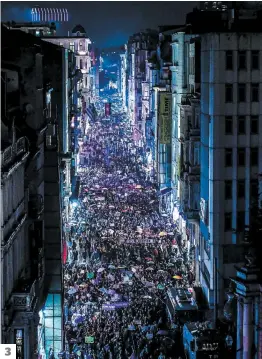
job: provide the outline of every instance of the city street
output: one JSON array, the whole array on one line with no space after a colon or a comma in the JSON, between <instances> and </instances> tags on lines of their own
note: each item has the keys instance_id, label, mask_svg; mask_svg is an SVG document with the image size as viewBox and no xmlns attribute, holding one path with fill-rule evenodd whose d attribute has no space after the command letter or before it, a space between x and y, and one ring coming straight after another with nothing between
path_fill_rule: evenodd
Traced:
<instances>
[{"instance_id":1,"label":"city street","mask_svg":"<svg viewBox=\"0 0 262 359\"><path fill-rule=\"evenodd\" d=\"M146 159L142 156L145 152L134 146L128 124L123 121L116 125L106 119L91 125L82 150L85 154L84 162L80 166L80 182L79 197L71 203L71 227L67 239L68 255L64 270L65 305L64 310L66 339L71 357L92 358L178 358L180 345L176 340L166 311L165 296L168 288L176 286L187 286L188 280L187 273L189 268L184 266L176 240L176 230L168 217L159 215L159 203L155 185L146 167Z\"/></svg>"}]
</instances>

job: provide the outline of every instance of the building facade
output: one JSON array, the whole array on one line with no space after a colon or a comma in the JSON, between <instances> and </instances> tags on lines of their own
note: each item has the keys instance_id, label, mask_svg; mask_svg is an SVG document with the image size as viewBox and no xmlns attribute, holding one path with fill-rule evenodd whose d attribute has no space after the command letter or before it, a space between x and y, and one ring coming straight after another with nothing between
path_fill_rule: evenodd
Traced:
<instances>
[{"instance_id":1,"label":"building facade","mask_svg":"<svg viewBox=\"0 0 262 359\"><path fill-rule=\"evenodd\" d=\"M125 53L121 54L120 55L120 94L121 92L123 111L126 112L127 110L127 105L126 107L127 99L127 81L126 77L127 73L127 59L126 46L125 49Z\"/></svg>"},{"instance_id":2,"label":"building facade","mask_svg":"<svg viewBox=\"0 0 262 359\"><path fill-rule=\"evenodd\" d=\"M234 274L234 264L243 261L242 241L244 226L249 224L249 209L253 199L258 200L259 187L261 187L258 175L262 170L262 147L260 131L262 125L261 112L261 61L262 49L261 44L262 34L250 29L250 33L241 34L234 32L216 34L206 34L201 36L201 54L203 60L201 64L201 204L201 236L204 248L210 248L210 256L205 249L203 255L203 273L201 280L211 300L215 274L214 262L216 259L219 272L217 293L220 303L223 297L223 291L227 283L229 276Z\"/></svg>"},{"instance_id":3,"label":"building facade","mask_svg":"<svg viewBox=\"0 0 262 359\"><path fill-rule=\"evenodd\" d=\"M11 215L2 210L1 251L1 263L5 269L1 283L5 288L1 303L2 315L2 343L17 343L17 357L29 359L38 357L47 358L52 351L56 356L63 347L62 310L62 266L61 255L64 241L62 235L62 219L66 222L67 205L65 199L71 197L71 179L70 168L67 163L71 164L70 145L71 140L70 119L68 108L71 93L76 86L79 72L75 71L73 53L61 46L53 44L19 30L8 30L2 26L5 51L2 58L2 97L4 106L2 108L2 170L1 185L2 206L10 206Z\"/></svg>"},{"instance_id":4,"label":"building facade","mask_svg":"<svg viewBox=\"0 0 262 359\"><path fill-rule=\"evenodd\" d=\"M186 27L182 27L172 34L172 101L173 106L172 115L172 200L171 208L173 219L176 224L181 237L182 242L188 250L188 253L194 256L196 279L199 283L199 265L198 261L199 239L200 180L200 50L199 37L195 34L188 34Z\"/></svg>"},{"instance_id":5,"label":"building facade","mask_svg":"<svg viewBox=\"0 0 262 359\"><path fill-rule=\"evenodd\" d=\"M127 46L127 82L128 104L128 113L133 131L133 137L135 142L140 146L144 143L145 137L145 122L142 118L142 83L146 82L146 62L152 51L155 50L158 38L158 32L153 30L148 30L145 32L137 33L130 37Z\"/></svg>"},{"instance_id":6,"label":"building facade","mask_svg":"<svg viewBox=\"0 0 262 359\"><path fill-rule=\"evenodd\" d=\"M18 31L10 31L3 27L5 53L2 58L2 94L3 98L1 135L2 139L1 188L2 223L1 238L1 262L3 270L2 284L3 294L1 303L2 317L2 343L17 343L17 357L24 358L36 358L38 354L38 335L39 313L45 302L47 293L50 289L48 281L48 273L51 278L55 275L52 271L46 270L48 261L47 248L45 240L46 225L45 214L48 205L46 201L45 172L45 139L47 115L47 104L45 99L48 92L43 74L44 70L44 50L41 46L41 40L36 41L34 36ZM60 335L59 350L62 346L62 328L60 324ZM60 247L56 253L53 247L53 255L60 256ZM60 288L55 288L61 292L61 269L60 272ZM19 48L15 45L19 42Z\"/></svg>"},{"instance_id":7,"label":"building facade","mask_svg":"<svg viewBox=\"0 0 262 359\"><path fill-rule=\"evenodd\" d=\"M253 198L257 198L261 184L257 174L261 172L261 142L259 132L261 125L260 107L261 83L261 33L258 26L261 16L259 11L250 18L250 12L240 11L195 11L187 16L188 25L172 35L173 60L172 73L173 113L173 143L172 150L173 162L172 169L174 220L178 221L179 230L183 240L196 247L196 277L204 290L211 306L215 305L222 309L225 298L225 290L229 284L229 277L235 273L234 265L243 263L244 258L243 239L244 226L249 224L249 209ZM211 20L208 26L204 25L207 18ZM242 28L243 36L239 33Z\"/></svg>"},{"instance_id":8,"label":"building facade","mask_svg":"<svg viewBox=\"0 0 262 359\"><path fill-rule=\"evenodd\" d=\"M67 138L63 140L64 146L63 150L66 175L66 179L64 195L65 207L65 218L68 222L70 207L69 203L71 195L75 190L78 166L80 163L80 148L83 144L83 140L88 122L93 120L92 111L92 107L94 99L93 86L93 75L91 70L92 66L91 41L86 35L86 31L80 24L73 28L71 36L65 37L42 37L43 40L65 48L64 69L64 77L66 80L64 86L64 98L63 102L64 106L63 113L65 117L63 122L67 127L64 132Z\"/></svg>"}]
</instances>

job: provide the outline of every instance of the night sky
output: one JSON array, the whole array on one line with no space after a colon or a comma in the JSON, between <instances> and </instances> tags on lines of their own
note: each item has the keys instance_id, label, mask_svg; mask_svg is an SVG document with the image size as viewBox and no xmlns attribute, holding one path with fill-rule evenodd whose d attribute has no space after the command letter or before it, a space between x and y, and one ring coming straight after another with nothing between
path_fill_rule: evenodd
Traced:
<instances>
[{"instance_id":1,"label":"night sky","mask_svg":"<svg viewBox=\"0 0 262 359\"><path fill-rule=\"evenodd\" d=\"M41 7L50 7L67 8L69 13L69 22L58 27L57 35L63 35L73 28L73 26L80 23L85 29L91 40L94 41L98 48L122 45L126 42L129 36L136 32L149 28L157 28L158 25L176 25L185 23L185 15L197 6L199 2L161 1L118 1L93 1L73 2L69 1L49 2L13 2L5 1L1 2L2 8L2 21L14 20L15 21L31 21L31 10L32 6L37 5Z\"/></svg>"}]
</instances>

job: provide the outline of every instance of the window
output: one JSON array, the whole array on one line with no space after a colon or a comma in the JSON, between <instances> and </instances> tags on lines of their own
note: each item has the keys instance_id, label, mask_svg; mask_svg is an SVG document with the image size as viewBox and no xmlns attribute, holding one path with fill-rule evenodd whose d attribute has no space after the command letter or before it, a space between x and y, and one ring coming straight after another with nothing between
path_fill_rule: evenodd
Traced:
<instances>
[{"instance_id":1,"label":"window","mask_svg":"<svg viewBox=\"0 0 262 359\"><path fill-rule=\"evenodd\" d=\"M223 262L224 264L237 263L244 261L244 257L245 253L243 249L243 245L230 244L228 245L223 246ZM230 283L229 282L231 281L225 280L224 279L225 287L226 288L228 288Z\"/></svg>"},{"instance_id":2,"label":"window","mask_svg":"<svg viewBox=\"0 0 262 359\"><path fill-rule=\"evenodd\" d=\"M237 197L240 198L244 198L245 196L245 180L238 180L237 183Z\"/></svg>"},{"instance_id":3,"label":"window","mask_svg":"<svg viewBox=\"0 0 262 359\"><path fill-rule=\"evenodd\" d=\"M70 43L69 48L73 53L74 51L74 43Z\"/></svg>"},{"instance_id":4,"label":"window","mask_svg":"<svg viewBox=\"0 0 262 359\"><path fill-rule=\"evenodd\" d=\"M238 160L238 166L245 166L245 148L238 148L238 154L237 152Z\"/></svg>"},{"instance_id":5,"label":"window","mask_svg":"<svg viewBox=\"0 0 262 359\"><path fill-rule=\"evenodd\" d=\"M232 229L232 214L231 212L227 212L226 214L225 212L224 219L224 231L231 231Z\"/></svg>"},{"instance_id":6,"label":"window","mask_svg":"<svg viewBox=\"0 0 262 359\"><path fill-rule=\"evenodd\" d=\"M202 237L203 239L204 249L209 259L210 259L211 253L211 249L210 240L208 240L203 237Z\"/></svg>"},{"instance_id":7,"label":"window","mask_svg":"<svg viewBox=\"0 0 262 359\"><path fill-rule=\"evenodd\" d=\"M198 128L199 128L200 124L199 117L198 113L195 117L195 127Z\"/></svg>"},{"instance_id":8,"label":"window","mask_svg":"<svg viewBox=\"0 0 262 359\"><path fill-rule=\"evenodd\" d=\"M258 166L258 148L251 148L250 151L250 165L253 166Z\"/></svg>"},{"instance_id":9,"label":"window","mask_svg":"<svg viewBox=\"0 0 262 359\"><path fill-rule=\"evenodd\" d=\"M252 83L251 86L251 102L259 102L259 84L257 83Z\"/></svg>"},{"instance_id":10,"label":"window","mask_svg":"<svg viewBox=\"0 0 262 359\"><path fill-rule=\"evenodd\" d=\"M237 214L237 231L243 231L245 227L245 211L238 211Z\"/></svg>"},{"instance_id":11,"label":"window","mask_svg":"<svg viewBox=\"0 0 262 359\"><path fill-rule=\"evenodd\" d=\"M238 67L241 71L242 70L246 69L246 51L239 51L238 56Z\"/></svg>"},{"instance_id":12,"label":"window","mask_svg":"<svg viewBox=\"0 0 262 359\"><path fill-rule=\"evenodd\" d=\"M226 116L225 119L225 134L227 135L231 135L233 132L233 120L232 116Z\"/></svg>"},{"instance_id":13,"label":"window","mask_svg":"<svg viewBox=\"0 0 262 359\"><path fill-rule=\"evenodd\" d=\"M226 180L225 183L225 199L231 199L232 197L232 180Z\"/></svg>"},{"instance_id":14,"label":"window","mask_svg":"<svg viewBox=\"0 0 262 359\"><path fill-rule=\"evenodd\" d=\"M202 273L208 287L209 289L210 287L210 274L208 269L206 265L205 266L205 262L203 262Z\"/></svg>"},{"instance_id":15,"label":"window","mask_svg":"<svg viewBox=\"0 0 262 359\"><path fill-rule=\"evenodd\" d=\"M255 51L251 51L251 69L254 70L259 69L259 51L257 50L253 50Z\"/></svg>"},{"instance_id":16,"label":"window","mask_svg":"<svg viewBox=\"0 0 262 359\"><path fill-rule=\"evenodd\" d=\"M80 51L83 45L81 41L79 43Z\"/></svg>"},{"instance_id":17,"label":"window","mask_svg":"<svg viewBox=\"0 0 262 359\"><path fill-rule=\"evenodd\" d=\"M199 142L194 142L194 158L193 160L194 166L199 166L200 162L200 146Z\"/></svg>"},{"instance_id":18,"label":"window","mask_svg":"<svg viewBox=\"0 0 262 359\"><path fill-rule=\"evenodd\" d=\"M238 119L238 134L245 134L246 130L246 125L245 116L239 116Z\"/></svg>"},{"instance_id":19,"label":"window","mask_svg":"<svg viewBox=\"0 0 262 359\"><path fill-rule=\"evenodd\" d=\"M233 102L233 85L231 84L226 84L225 87L225 102L230 103L228 102Z\"/></svg>"},{"instance_id":20,"label":"window","mask_svg":"<svg viewBox=\"0 0 262 359\"><path fill-rule=\"evenodd\" d=\"M226 70L233 70L233 51L229 50L231 51L226 51Z\"/></svg>"},{"instance_id":21,"label":"window","mask_svg":"<svg viewBox=\"0 0 262 359\"><path fill-rule=\"evenodd\" d=\"M258 134L259 130L258 132L258 116L251 116L250 130L251 134Z\"/></svg>"},{"instance_id":22,"label":"window","mask_svg":"<svg viewBox=\"0 0 262 359\"><path fill-rule=\"evenodd\" d=\"M232 165L233 159L233 155L232 148L226 148L225 151L225 166L227 167L231 167Z\"/></svg>"},{"instance_id":23,"label":"window","mask_svg":"<svg viewBox=\"0 0 262 359\"><path fill-rule=\"evenodd\" d=\"M238 84L238 102L245 102L246 100L246 84Z\"/></svg>"},{"instance_id":24,"label":"window","mask_svg":"<svg viewBox=\"0 0 262 359\"><path fill-rule=\"evenodd\" d=\"M83 69L83 61L84 60L80 59L80 69Z\"/></svg>"},{"instance_id":25,"label":"window","mask_svg":"<svg viewBox=\"0 0 262 359\"><path fill-rule=\"evenodd\" d=\"M256 200L258 199L259 190L258 181L257 179L252 179L250 182L250 195L251 199Z\"/></svg>"}]
</instances>

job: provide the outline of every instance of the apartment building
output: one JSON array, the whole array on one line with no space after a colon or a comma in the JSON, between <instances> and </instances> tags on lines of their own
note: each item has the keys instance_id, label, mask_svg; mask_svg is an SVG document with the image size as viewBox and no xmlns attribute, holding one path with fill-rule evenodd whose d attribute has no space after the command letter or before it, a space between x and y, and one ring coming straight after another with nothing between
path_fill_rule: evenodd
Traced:
<instances>
[{"instance_id":1,"label":"apartment building","mask_svg":"<svg viewBox=\"0 0 262 359\"><path fill-rule=\"evenodd\" d=\"M187 222L194 222L195 237L198 230L198 209L200 214L199 231L199 242L197 254L198 278L211 305L217 302L221 310L225 297L225 290L229 284L229 277L235 273L234 265L243 263L244 255L242 238L244 228L249 222L249 209L253 198L258 200L258 194L261 187L259 173L261 173L261 136L259 136L261 124L261 30L259 26L261 11L251 15L249 9L245 14L244 3L240 11L195 11L187 16L187 27L172 35L173 58L172 77L173 109L173 183L174 219L179 221L184 240L192 239L193 226L188 226ZM185 176L190 183L193 175L193 184L185 186ZM197 206L199 187L199 175L200 177L200 202ZM188 200L184 201L185 194L187 198L193 198L193 202L188 204ZM187 158L187 148L193 157ZM186 193L192 187L192 195ZM186 138L190 138L189 143L185 143ZM200 67L200 74L196 73Z\"/></svg>"},{"instance_id":2,"label":"apartment building","mask_svg":"<svg viewBox=\"0 0 262 359\"><path fill-rule=\"evenodd\" d=\"M172 198L171 209L174 221L177 225L182 241L190 254L195 258L198 257L199 241L199 228L200 190L200 40L198 36L189 32L186 27L179 27L172 35L172 66L170 67L172 74L172 141ZM199 281L199 266L196 260L195 265L196 280Z\"/></svg>"},{"instance_id":3,"label":"apartment building","mask_svg":"<svg viewBox=\"0 0 262 359\"><path fill-rule=\"evenodd\" d=\"M35 43L33 36L25 34L20 31L10 31L2 26L3 41L2 45L5 50L2 57L2 67L1 71L2 93L1 164L1 262L2 267L1 330L2 343L17 343L17 357L34 358L37 354L37 328L39 321L38 313L45 300L45 275L44 230L44 136L46 127L44 113L45 106L43 100L44 96L43 75L43 55L39 44ZM19 49L15 44L19 43Z\"/></svg>"},{"instance_id":4,"label":"apartment building","mask_svg":"<svg viewBox=\"0 0 262 359\"><path fill-rule=\"evenodd\" d=\"M260 188L259 174L262 170L262 141L260 133L262 122L261 114L262 50L262 35L255 27L244 34L233 32L217 34L205 34L201 36L201 54L203 60L201 66L201 192L201 233L204 250L203 255L203 274L202 281L206 283L207 293L211 294L213 280L215 275L213 263L216 258L220 274L218 280L218 291L221 298L228 279L234 272L234 264L243 261L242 240L244 226L249 224L249 209L253 199L258 200L259 186Z\"/></svg>"},{"instance_id":5,"label":"apartment building","mask_svg":"<svg viewBox=\"0 0 262 359\"><path fill-rule=\"evenodd\" d=\"M128 83L127 87L128 95L128 113L133 129L133 135L135 142L139 145L143 144L145 133L145 122L142 121L142 84L146 79L146 61L150 55L151 51L155 50L158 38L158 31L148 29L144 32L138 33L130 37L127 46L127 79Z\"/></svg>"},{"instance_id":6,"label":"apartment building","mask_svg":"<svg viewBox=\"0 0 262 359\"><path fill-rule=\"evenodd\" d=\"M123 112L127 110L127 104L126 106L127 100L127 90L126 85L127 87L127 81L126 77L127 73L126 74L127 68L127 64L126 51L127 49L125 45L125 52L122 54L120 54L120 91L122 99Z\"/></svg>"},{"instance_id":7,"label":"apartment building","mask_svg":"<svg viewBox=\"0 0 262 359\"><path fill-rule=\"evenodd\" d=\"M51 347L56 356L63 346L62 323L62 266L61 259L62 237L62 213L65 209L65 192L70 182L69 174L65 169L64 162L69 151L70 125L69 118L65 116L66 100L67 77L77 77L71 68L74 64L68 50L35 37L20 30L12 30L2 27L4 53L2 57L2 122L1 135L2 175L1 202L2 206L1 254L1 263L4 269L2 278L3 296L1 300L2 320L2 339L4 343L17 343L17 357L25 358L48 357ZM7 213L3 208L9 208Z\"/></svg>"}]
</instances>

